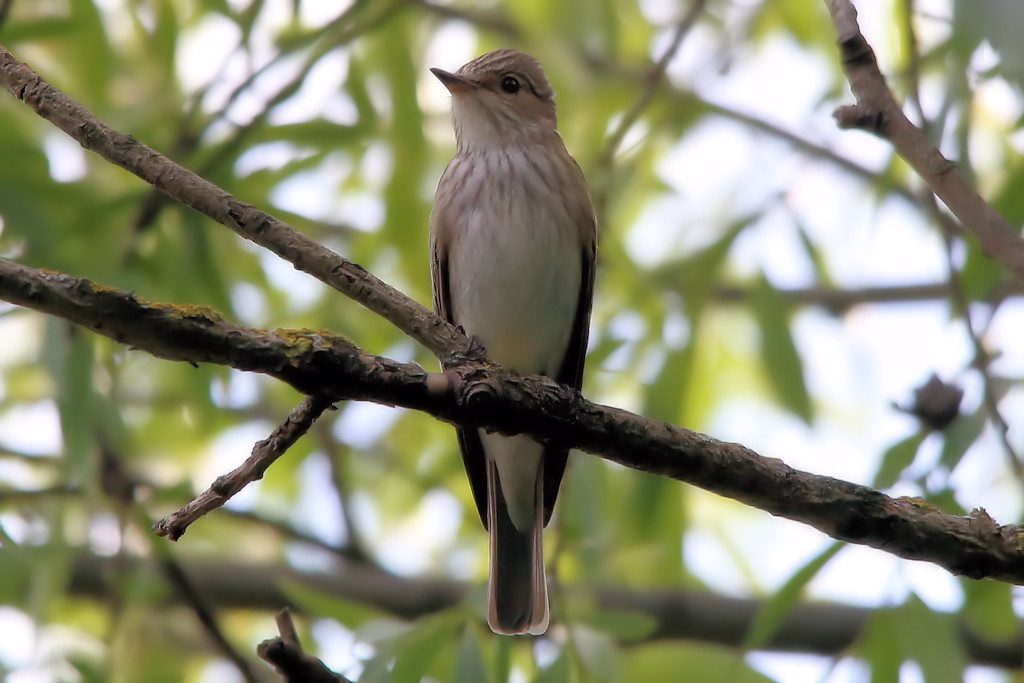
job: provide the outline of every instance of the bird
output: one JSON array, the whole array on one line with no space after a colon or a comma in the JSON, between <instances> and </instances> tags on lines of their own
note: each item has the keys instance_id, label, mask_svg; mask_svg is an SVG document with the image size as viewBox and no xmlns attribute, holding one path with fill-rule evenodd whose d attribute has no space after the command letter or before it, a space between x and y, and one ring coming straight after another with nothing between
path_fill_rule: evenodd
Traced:
<instances>
[{"instance_id":1,"label":"bird","mask_svg":"<svg viewBox=\"0 0 1024 683\"><path fill-rule=\"evenodd\" d=\"M598 225L585 176L558 133L554 92L538 60L524 52L507 48L488 52L452 72L433 67L431 71L450 93L456 152L439 181L431 214L429 235L433 300L436 313L482 344L490 360L519 375L546 375L577 390L581 388L592 306ZM489 535L488 625L495 633L509 635L542 635L550 624L542 531L550 520L570 450L556 441L542 443L527 435L508 436L470 427L457 427L457 439L479 516Z\"/></svg>"}]
</instances>

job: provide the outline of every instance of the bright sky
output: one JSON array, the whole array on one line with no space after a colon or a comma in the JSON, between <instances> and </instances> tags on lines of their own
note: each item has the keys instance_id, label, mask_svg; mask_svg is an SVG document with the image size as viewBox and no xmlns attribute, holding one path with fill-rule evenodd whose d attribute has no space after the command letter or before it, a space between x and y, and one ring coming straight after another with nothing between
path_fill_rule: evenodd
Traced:
<instances>
[{"instance_id":1,"label":"bright sky","mask_svg":"<svg viewBox=\"0 0 1024 683\"><path fill-rule=\"evenodd\" d=\"M638 262L651 265L678 248L693 249L710 239L699 227L742 213L774 193L783 193L815 241L823 245L838 285L936 281L944 278L944 259L938 239L919 214L894 200L876 208L868 190L819 162L811 162L764 135L723 120L709 120L666 154L658 169L675 196L651 206L632 229L627 248ZM902 401L933 372L965 383L967 411L981 400L977 381L956 374L969 363L970 347L960 324L950 320L946 305L862 306L840 320L810 309L796 315L795 334L819 417L810 429L765 401L741 395L724 403L706 428L717 438L737 441L798 468L868 484L884 448L913 431L913 421L888 407L893 400ZM668 69L672 80L695 88L707 99L757 114L876 169L884 162L886 145L862 133L836 131L828 107L818 106L829 80L824 64L787 40L770 41L726 73L705 68L716 47L712 34L697 28ZM690 568L716 590L732 595L769 594L831 541L821 533L697 491L689 491L694 523L685 540ZM913 591L935 610L957 610L963 599L958 583L943 570L928 564L901 561L875 550L851 545L834 558L810 585L810 596L868 606L899 604ZM397 528L382 528L369 499L355 500L360 519L381 542L383 560L397 572L424 571L455 535L462 511L450 493L436 490L425 497L418 512ZM280 188L275 203L317 219L344 220L371 231L383 222L384 206L373 195L335 196L330 190L353 168L341 155ZM736 243L731 264L739 274L765 271L776 285L801 286L813 277L786 215L767 215ZM953 474L964 507L984 505L997 520L1018 519L1022 505L991 429ZM350 121L355 109L340 90L349 66L344 54L336 53L318 64L297 96L273 113L275 122L293 121L324 114L340 123ZM239 39L230 21L211 17L180 38L179 76L187 89L199 88L214 76ZM448 96L427 72L428 66L456 67L476 55L475 35L467 25L451 24L442 29L429 47L417 91L422 107L439 122L433 133L447 137ZM60 450L58 416L48 403L15 408L0 416L0 441L44 454ZM866 672L855 662L794 655L754 654L749 662L781 681L863 681ZM28 616L0 607L0 632L19 634L19 639L0 639L0 662L24 668L60 633L34 631ZM342 537L340 520L302 510L337 509L321 462L311 458L301 473L306 494L296 514L319 525L313 531L332 541ZM1024 305L1018 300L1001 307L989 334L990 347L1004 351L993 369L1008 377L1024 374L1024 349L1011 341L1024 326ZM207 462L195 472L193 486L203 489L266 433L260 425L227 431L209 450ZM355 445L368 445L389 426L395 412L375 405L346 408L335 433ZM893 61L890 3L858 2L862 27L885 66ZM45 144L56 182L74 181L86 172L80 147L56 132ZM350 633L336 624L321 621L313 630L329 665L355 672ZM272 278L294 295L297 307L310 304L321 286L269 254L263 261ZM242 123L260 111L274 84L299 67L288 61L269 73L231 109L231 120ZM268 0L255 33L257 65L272 55L271 36L288 15L290 0ZM0 318L0 338L25 340L25 346L0 345L0 365L38 342L39 327L22 315ZM980 107L997 125L1021 115L1020 97L996 83L983 89ZM282 164L298 152L287 145L273 143L239 161L241 172ZM214 108L246 73L244 59L237 57L204 104ZM219 396L227 404L251 402L256 383L238 374ZM304 22L317 26L336 16L338 4L306 0L301 4ZM259 296L240 285L234 296L245 319L258 324L262 306ZM384 184L393 161L382 149L369 157L363 170ZM680 4L670 0L642 1L646 14L670 23ZM732 333L722 344L756 344L756 329L737 336L736 315L722 320ZM919 12L943 18L952 12L948 0L917 1ZM1006 415L1024 415L1024 392L1017 387L1003 403ZM974 142L977 164L998 163L983 133ZM999 673L975 667L970 670L970 683L1006 680ZM114 33L124 0L103 0ZM226 681L235 675L229 666L215 665L203 680ZM921 26L924 45L942 36L942 21ZM473 564L457 557L450 568L456 576L473 577ZM929 469L939 451L933 438L916 466ZM10 680L14 683L48 680L29 666ZM232 501L243 508L258 498L258 484ZM0 478L24 481L25 473L0 464ZM4 516L5 529L15 538L31 533ZM691 227L685 235L664 229L682 216ZM900 678L909 683L921 680L920 670L908 664ZM764 168L762 185L750 184L750 165ZM904 485L896 494L920 494ZM562 121L572 121L573 111L562 111ZM617 397L596 395L593 399L614 402ZM1010 436L1021 443L1019 427Z\"/></svg>"}]
</instances>

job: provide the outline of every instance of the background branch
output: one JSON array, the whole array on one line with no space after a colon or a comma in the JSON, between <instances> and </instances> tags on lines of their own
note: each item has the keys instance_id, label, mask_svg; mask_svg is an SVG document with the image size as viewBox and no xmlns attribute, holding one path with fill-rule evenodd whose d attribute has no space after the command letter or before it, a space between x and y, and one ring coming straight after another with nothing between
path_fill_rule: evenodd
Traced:
<instances>
[{"instance_id":1,"label":"background branch","mask_svg":"<svg viewBox=\"0 0 1024 683\"><path fill-rule=\"evenodd\" d=\"M231 644L218 624L214 613L205 596L209 594L195 585L178 561L166 556L159 563L164 575L174 587L174 594L182 598L196 615L205 632L211 637L220 653L233 663L246 681L254 683L258 680L249 662Z\"/></svg>"},{"instance_id":2,"label":"background branch","mask_svg":"<svg viewBox=\"0 0 1024 683\"><path fill-rule=\"evenodd\" d=\"M696 22L706 4L706 0L692 0L690 7L674 28L668 45L647 76L645 86L640 92L633 104L622 116L614 130L608 136L602 156L602 166L610 166L624 138L652 101L664 80L666 69L679 50L683 41Z\"/></svg>"},{"instance_id":3,"label":"background branch","mask_svg":"<svg viewBox=\"0 0 1024 683\"><path fill-rule=\"evenodd\" d=\"M465 599L468 585L445 579L400 577L367 563L345 562L326 572L307 573L271 564L194 561L186 566L191 579L215 605L225 608L273 610L291 602L280 586L289 581L299 583L325 595L357 601L404 619L415 619L458 604ZM686 639L741 646L764 602L753 598L739 598L695 591L636 589L617 587L571 588L567 598L592 598L600 610L624 610L645 615L653 620L653 628L643 641ZM838 655L848 649L876 610L824 602L804 602L796 605L765 647L770 650ZM976 635L966 624L952 615L940 617L955 622L957 631L973 662L1015 669L1021 669L1024 649L1024 631L1005 643L988 642ZM113 589L106 578L114 560L86 553L76 556L70 576L70 588L75 594L105 598Z\"/></svg>"},{"instance_id":4,"label":"background branch","mask_svg":"<svg viewBox=\"0 0 1024 683\"><path fill-rule=\"evenodd\" d=\"M950 284L946 282L929 282L919 284L845 288L819 287L780 289L777 293L794 306L820 306L835 314L841 314L856 306L864 304L902 304L919 302L948 300L950 296ZM742 286L723 285L717 288L712 295L721 303L746 303L753 297L752 290ZM986 300L991 303L998 303L1009 297L1017 297L1024 293L1024 285L1012 281L1005 286L996 288Z\"/></svg>"}]
</instances>

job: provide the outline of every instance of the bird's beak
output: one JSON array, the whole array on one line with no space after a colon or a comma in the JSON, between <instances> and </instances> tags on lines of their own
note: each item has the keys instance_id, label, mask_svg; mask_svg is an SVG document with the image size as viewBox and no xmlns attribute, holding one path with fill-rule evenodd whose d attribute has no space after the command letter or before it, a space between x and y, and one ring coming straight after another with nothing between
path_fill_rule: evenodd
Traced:
<instances>
[{"instance_id":1,"label":"bird's beak","mask_svg":"<svg viewBox=\"0 0 1024 683\"><path fill-rule=\"evenodd\" d=\"M478 87L475 83L463 77L438 68L431 68L430 70L453 95L462 92L467 92Z\"/></svg>"}]
</instances>

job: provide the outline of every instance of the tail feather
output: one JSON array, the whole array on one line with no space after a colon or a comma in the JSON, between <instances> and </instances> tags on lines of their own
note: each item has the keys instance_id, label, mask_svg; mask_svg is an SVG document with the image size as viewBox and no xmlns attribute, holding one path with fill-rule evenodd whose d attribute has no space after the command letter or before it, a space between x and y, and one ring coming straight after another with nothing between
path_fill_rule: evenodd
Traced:
<instances>
[{"instance_id":1,"label":"tail feather","mask_svg":"<svg viewBox=\"0 0 1024 683\"><path fill-rule=\"evenodd\" d=\"M514 635L527 633L537 635L545 633L549 620L547 589L544 567L542 534L543 518L542 481L538 475L535 513L532 523L524 530L518 529L513 523L502 491L496 466L492 460L487 463L488 521L490 544L490 576L488 592L488 624L495 633Z\"/></svg>"}]
</instances>

